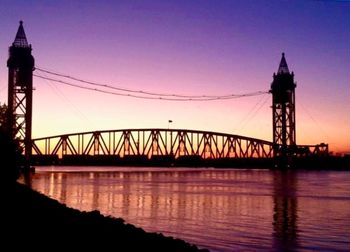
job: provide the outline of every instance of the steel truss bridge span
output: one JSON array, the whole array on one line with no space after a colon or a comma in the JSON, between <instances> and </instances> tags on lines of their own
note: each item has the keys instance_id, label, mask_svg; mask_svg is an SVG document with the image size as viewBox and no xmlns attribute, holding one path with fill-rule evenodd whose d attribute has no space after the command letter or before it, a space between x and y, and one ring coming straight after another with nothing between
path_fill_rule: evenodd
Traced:
<instances>
[{"instance_id":1,"label":"steel truss bridge span","mask_svg":"<svg viewBox=\"0 0 350 252\"><path fill-rule=\"evenodd\" d=\"M142 156L150 159L163 156L170 156L177 158L184 156L198 157L204 159L235 158L273 158L273 153L272 142L243 136L221 133L195 130L175 129L128 129L97 131L69 134L33 139L32 142L32 152L33 156L57 156L61 158L67 156L116 156L120 158Z\"/></svg>"}]
</instances>

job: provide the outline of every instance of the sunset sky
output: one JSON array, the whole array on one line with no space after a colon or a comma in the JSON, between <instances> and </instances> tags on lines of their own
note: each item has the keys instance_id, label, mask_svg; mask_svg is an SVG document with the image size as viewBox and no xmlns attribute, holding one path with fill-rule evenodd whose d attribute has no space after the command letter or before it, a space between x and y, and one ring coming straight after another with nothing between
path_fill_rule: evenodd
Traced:
<instances>
[{"instance_id":1,"label":"sunset sky","mask_svg":"<svg viewBox=\"0 0 350 252\"><path fill-rule=\"evenodd\" d=\"M0 0L0 103L7 103L7 68L8 48L14 40L20 20L23 20L28 41L32 46L36 67L45 69L86 80L130 89L173 94L198 95L215 95L238 94L269 90L273 73L277 71L282 52L285 52L289 69L295 73L297 138L297 144L309 144L328 143L332 152L350 152L350 1L310 0L175 0L62 1L26 0L19 1ZM205 130L243 135L272 141L271 94L236 99L200 102L189 101L183 102L138 99L105 94L71 87L34 77L33 138L68 133L98 130L132 128L179 128ZM50 76L36 71L41 76ZM173 121L169 126L168 119Z\"/></svg>"}]
</instances>

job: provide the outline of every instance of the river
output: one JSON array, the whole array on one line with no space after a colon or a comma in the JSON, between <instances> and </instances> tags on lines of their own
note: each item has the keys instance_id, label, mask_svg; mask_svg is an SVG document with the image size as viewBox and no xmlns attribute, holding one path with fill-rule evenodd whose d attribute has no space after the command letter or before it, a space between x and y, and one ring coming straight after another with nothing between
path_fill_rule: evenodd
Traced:
<instances>
[{"instance_id":1,"label":"river","mask_svg":"<svg viewBox=\"0 0 350 252\"><path fill-rule=\"evenodd\" d=\"M159 232L191 242L202 248L207 248L214 252L243 251L350 251L350 172L330 171L295 171L283 172L266 170L165 168L88 167L51 167L38 167L31 181L33 188L71 207L88 211L97 209L103 214L123 218L127 222L143 228L147 231Z\"/></svg>"}]
</instances>

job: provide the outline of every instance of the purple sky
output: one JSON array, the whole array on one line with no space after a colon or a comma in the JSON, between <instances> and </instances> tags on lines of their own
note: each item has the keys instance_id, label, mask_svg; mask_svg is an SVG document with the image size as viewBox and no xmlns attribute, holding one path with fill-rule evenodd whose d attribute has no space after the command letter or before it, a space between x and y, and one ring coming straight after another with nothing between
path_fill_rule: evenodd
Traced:
<instances>
[{"instance_id":1,"label":"purple sky","mask_svg":"<svg viewBox=\"0 0 350 252\"><path fill-rule=\"evenodd\" d=\"M297 84L296 94L297 144L329 143L331 151L350 151L350 72L350 1L274 0L237 0L135 1L1 1L0 5L1 24L0 45L0 97L0 102L7 102L7 67L8 47L14 40L19 20L23 20L28 40L32 45L36 66L88 80L131 89L183 94L200 94L215 95L269 90L273 72L277 71L282 52L285 52L289 70L294 71ZM169 118L174 122L169 127L196 129L245 135L268 140L272 140L271 96L267 95L223 101L199 102L174 102L141 100L104 94L74 88L35 78L33 133L34 137L93 130L152 127L167 128Z\"/></svg>"}]
</instances>

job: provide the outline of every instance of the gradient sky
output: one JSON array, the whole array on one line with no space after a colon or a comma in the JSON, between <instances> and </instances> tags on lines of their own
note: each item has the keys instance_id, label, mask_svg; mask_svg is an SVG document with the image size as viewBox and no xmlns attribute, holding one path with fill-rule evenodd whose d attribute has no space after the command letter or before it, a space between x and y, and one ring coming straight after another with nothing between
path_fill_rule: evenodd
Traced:
<instances>
[{"instance_id":1,"label":"gradient sky","mask_svg":"<svg viewBox=\"0 0 350 252\"><path fill-rule=\"evenodd\" d=\"M200 94L215 95L269 90L273 73L277 71L282 52L285 52L289 69L295 73L296 97L297 144L329 143L331 151L350 152L350 59L350 1L276 0L167 0L69 1L14 1L0 0L0 103L7 102L7 66L8 48L13 41L19 24L19 20L23 20L28 42L32 44L36 66L88 80L131 89L182 94ZM168 120L172 120L170 127L213 131L244 135L272 141L272 126L271 99L268 95L222 101L190 102L151 101L108 95L61 85L34 77L33 137L37 137L94 130L155 127L168 128Z\"/></svg>"}]
</instances>

